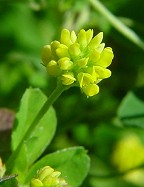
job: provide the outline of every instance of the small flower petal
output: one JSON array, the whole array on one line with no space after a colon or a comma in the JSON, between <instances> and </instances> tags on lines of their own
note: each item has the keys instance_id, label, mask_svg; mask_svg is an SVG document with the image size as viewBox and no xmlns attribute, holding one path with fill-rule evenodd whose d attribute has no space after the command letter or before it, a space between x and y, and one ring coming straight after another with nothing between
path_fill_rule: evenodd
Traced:
<instances>
[{"instance_id":1,"label":"small flower petal","mask_svg":"<svg viewBox=\"0 0 144 187\"><path fill-rule=\"evenodd\" d=\"M48 187L56 187L54 186L58 187L57 186L59 187L58 183L59 185L59 180L56 178L52 176L48 176L42 181L44 186L45 187L45 186Z\"/></svg>"},{"instance_id":2,"label":"small flower petal","mask_svg":"<svg viewBox=\"0 0 144 187\"><path fill-rule=\"evenodd\" d=\"M89 60L93 62L94 64L100 57L100 53L96 50L98 49L94 49L90 54L89 56Z\"/></svg>"},{"instance_id":3,"label":"small flower petal","mask_svg":"<svg viewBox=\"0 0 144 187\"><path fill-rule=\"evenodd\" d=\"M93 82L95 82L96 83L99 76L95 70L95 67L93 66L88 68L87 69L87 73L90 74L93 80Z\"/></svg>"},{"instance_id":4,"label":"small flower petal","mask_svg":"<svg viewBox=\"0 0 144 187\"><path fill-rule=\"evenodd\" d=\"M97 78L102 79L109 78L111 75L111 71L108 69L104 68L100 66L95 66L95 69L96 73L100 76Z\"/></svg>"},{"instance_id":5,"label":"small flower petal","mask_svg":"<svg viewBox=\"0 0 144 187\"><path fill-rule=\"evenodd\" d=\"M47 71L49 75L54 76L58 76L58 75L60 72L57 62L53 60L52 60L48 63L47 67Z\"/></svg>"},{"instance_id":6,"label":"small flower petal","mask_svg":"<svg viewBox=\"0 0 144 187\"><path fill-rule=\"evenodd\" d=\"M76 79L74 77L73 73L69 73L71 72L63 74L61 78L62 82L62 84L66 85L70 85L74 83L74 81L76 81Z\"/></svg>"},{"instance_id":7,"label":"small flower petal","mask_svg":"<svg viewBox=\"0 0 144 187\"><path fill-rule=\"evenodd\" d=\"M69 60L71 59L67 57L64 57L59 60L58 61L59 66L61 70L70 70L72 68L73 62Z\"/></svg>"},{"instance_id":8,"label":"small flower petal","mask_svg":"<svg viewBox=\"0 0 144 187\"><path fill-rule=\"evenodd\" d=\"M105 68L108 67L111 63L114 56L111 48L109 47L106 48L102 51L100 59L94 64L100 66L101 66Z\"/></svg>"},{"instance_id":9,"label":"small flower petal","mask_svg":"<svg viewBox=\"0 0 144 187\"><path fill-rule=\"evenodd\" d=\"M66 29L63 29L61 33L61 43L69 47L72 43L70 33L70 31Z\"/></svg>"},{"instance_id":10,"label":"small flower petal","mask_svg":"<svg viewBox=\"0 0 144 187\"><path fill-rule=\"evenodd\" d=\"M75 57L79 56L81 52L79 43L76 43L72 44L69 48L69 53L73 59L74 56Z\"/></svg>"},{"instance_id":11,"label":"small flower petal","mask_svg":"<svg viewBox=\"0 0 144 187\"><path fill-rule=\"evenodd\" d=\"M43 185L43 183L38 179L32 179L30 185L30 187L42 187Z\"/></svg>"},{"instance_id":12,"label":"small flower petal","mask_svg":"<svg viewBox=\"0 0 144 187\"><path fill-rule=\"evenodd\" d=\"M82 68L86 67L87 64L89 60L88 56L87 58L81 58L81 59L77 61L78 66Z\"/></svg>"},{"instance_id":13,"label":"small flower petal","mask_svg":"<svg viewBox=\"0 0 144 187\"><path fill-rule=\"evenodd\" d=\"M97 52L101 53L103 50L105 46L105 43L102 43L96 48Z\"/></svg>"},{"instance_id":14,"label":"small flower petal","mask_svg":"<svg viewBox=\"0 0 144 187\"><path fill-rule=\"evenodd\" d=\"M57 41L53 41L52 43L51 41L51 46L52 56L53 60L57 60L58 58L56 52L56 50L60 44L61 43Z\"/></svg>"},{"instance_id":15,"label":"small flower petal","mask_svg":"<svg viewBox=\"0 0 144 187\"><path fill-rule=\"evenodd\" d=\"M89 45L88 45L91 50L93 50L93 49L98 47L102 41L103 37L103 32L101 32L95 36L90 42Z\"/></svg>"},{"instance_id":16,"label":"small flower petal","mask_svg":"<svg viewBox=\"0 0 144 187\"><path fill-rule=\"evenodd\" d=\"M77 39L76 33L73 31L71 33L71 39L72 43L75 43Z\"/></svg>"},{"instance_id":17,"label":"small flower petal","mask_svg":"<svg viewBox=\"0 0 144 187\"><path fill-rule=\"evenodd\" d=\"M93 34L93 30L92 29L88 29L90 30L86 31L86 36L87 44L90 44L88 43L92 40Z\"/></svg>"},{"instance_id":18,"label":"small flower petal","mask_svg":"<svg viewBox=\"0 0 144 187\"><path fill-rule=\"evenodd\" d=\"M86 85L82 87L82 91L88 96L93 96L99 93L99 89L98 85L94 84L90 84Z\"/></svg>"},{"instance_id":19,"label":"small flower petal","mask_svg":"<svg viewBox=\"0 0 144 187\"><path fill-rule=\"evenodd\" d=\"M62 173L58 171L54 171L51 176L54 177L59 177L61 174Z\"/></svg>"},{"instance_id":20,"label":"small flower petal","mask_svg":"<svg viewBox=\"0 0 144 187\"><path fill-rule=\"evenodd\" d=\"M78 41L82 48L85 48L87 46L87 42L86 31L83 29L82 28L78 34Z\"/></svg>"},{"instance_id":21,"label":"small flower petal","mask_svg":"<svg viewBox=\"0 0 144 187\"><path fill-rule=\"evenodd\" d=\"M46 177L50 175L54 172L54 169L49 166L46 166L42 168L38 171L39 175L38 179L39 177L39 180L42 180Z\"/></svg>"},{"instance_id":22,"label":"small flower petal","mask_svg":"<svg viewBox=\"0 0 144 187\"><path fill-rule=\"evenodd\" d=\"M56 41L51 42L51 47L52 51L55 51L58 47L60 43L61 42L54 40Z\"/></svg>"},{"instance_id":23,"label":"small flower petal","mask_svg":"<svg viewBox=\"0 0 144 187\"><path fill-rule=\"evenodd\" d=\"M51 47L50 45L45 45L42 50L42 60L44 65L47 66L48 62L50 61L52 56Z\"/></svg>"},{"instance_id":24,"label":"small flower petal","mask_svg":"<svg viewBox=\"0 0 144 187\"><path fill-rule=\"evenodd\" d=\"M94 83L93 77L88 73L79 73L77 77L81 88L86 85L91 84L89 83Z\"/></svg>"},{"instance_id":25,"label":"small flower petal","mask_svg":"<svg viewBox=\"0 0 144 187\"><path fill-rule=\"evenodd\" d=\"M66 45L62 44L61 43L57 49L56 48L56 53L59 58L65 57L69 57L68 48Z\"/></svg>"}]
</instances>

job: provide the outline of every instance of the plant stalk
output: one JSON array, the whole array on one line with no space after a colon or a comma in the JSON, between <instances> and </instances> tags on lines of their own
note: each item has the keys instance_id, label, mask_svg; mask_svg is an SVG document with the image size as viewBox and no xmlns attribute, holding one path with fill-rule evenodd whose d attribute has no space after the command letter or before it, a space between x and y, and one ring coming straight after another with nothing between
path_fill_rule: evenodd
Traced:
<instances>
[{"instance_id":1,"label":"plant stalk","mask_svg":"<svg viewBox=\"0 0 144 187\"><path fill-rule=\"evenodd\" d=\"M35 118L29 128L21 141L16 149L11 155L6 164L7 172L11 172L12 171L15 164L15 160L20 151L21 148L23 143L28 139L33 129L34 129L41 119L43 117L50 107L62 93L64 91L71 87L69 86L62 85L61 82L59 85L58 83L56 88L52 93L44 104Z\"/></svg>"},{"instance_id":2,"label":"plant stalk","mask_svg":"<svg viewBox=\"0 0 144 187\"><path fill-rule=\"evenodd\" d=\"M99 0L89 0L90 4L102 15L109 21L111 25L127 38L138 46L142 49L144 50L144 44L140 37L132 30L124 24L108 10Z\"/></svg>"}]
</instances>

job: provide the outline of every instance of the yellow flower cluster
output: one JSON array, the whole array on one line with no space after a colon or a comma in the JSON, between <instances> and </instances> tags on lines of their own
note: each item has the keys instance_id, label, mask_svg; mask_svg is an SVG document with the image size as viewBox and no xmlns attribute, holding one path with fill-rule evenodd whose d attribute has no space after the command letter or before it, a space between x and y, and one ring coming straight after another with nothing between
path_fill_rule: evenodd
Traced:
<instances>
[{"instance_id":1,"label":"yellow flower cluster","mask_svg":"<svg viewBox=\"0 0 144 187\"><path fill-rule=\"evenodd\" d=\"M111 76L111 71L107 68L111 63L114 56L111 48L109 47L104 48L106 44L101 43L103 38L103 33L101 32L93 38L93 30L90 29L86 31L83 29L77 34L73 31L71 32L66 29L62 29L60 41L54 41L49 45L44 45L42 52L42 59L43 63L46 67L49 75L58 77L61 81L63 85L75 85L79 86L84 93L88 96L92 96L97 94L99 92L99 88L97 84L103 79L107 78Z\"/></svg>"},{"instance_id":2,"label":"yellow flower cluster","mask_svg":"<svg viewBox=\"0 0 144 187\"><path fill-rule=\"evenodd\" d=\"M57 171L53 171L55 170L49 166L46 166L42 168L37 172L37 174L36 178L34 178L31 180L30 187L69 187L69 186L64 179L58 177L61 175L61 172Z\"/></svg>"},{"instance_id":3,"label":"yellow flower cluster","mask_svg":"<svg viewBox=\"0 0 144 187\"><path fill-rule=\"evenodd\" d=\"M139 138L139 137L134 134L129 134L131 135L127 135L127 137L125 137L118 142L114 151L113 154L112 158L114 165L116 165L121 172L134 168L144 163L144 146L141 142Z\"/></svg>"},{"instance_id":4,"label":"yellow flower cluster","mask_svg":"<svg viewBox=\"0 0 144 187\"><path fill-rule=\"evenodd\" d=\"M126 136L119 141L117 142L116 146L112 155L112 161L115 166L117 166L118 170L122 172L128 171L127 172L123 177L124 179L125 180L134 184L137 186L144 186L144 169L138 167L144 164L144 146L139 137L135 134L127 134L127 136Z\"/></svg>"}]
</instances>

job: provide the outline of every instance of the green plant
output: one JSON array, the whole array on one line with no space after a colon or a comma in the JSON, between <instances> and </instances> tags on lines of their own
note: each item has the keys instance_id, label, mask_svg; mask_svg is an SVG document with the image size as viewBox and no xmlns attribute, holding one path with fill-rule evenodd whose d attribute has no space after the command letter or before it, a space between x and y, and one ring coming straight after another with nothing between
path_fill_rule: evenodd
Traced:
<instances>
[{"instance_id":1,"label":"green plant","mask_svg":"<svg viewBox=\"0 0 144 187\"><path fill-rule=\"evenodd\" d=\"M48 74L57 77L57 87L48 98L38 89L28 88L22 98L20 108L17 114L12 134L12 153L9 159L6 163L6 174L16 174L18 179L18 185L23 186L39 187L42 186L49 187L56 186L54 187L66 186L68 185L74 187L79 186L86 176L89 170L90 162L89 156L87 155L86 150L82 147L76 147L68 148L46 155L37 161L39 157L50 143L55 133L57 121L55 112L52 105L56 99L60 96L62 92L73 86L79 86L87 96L92 96L98 93L99 89L97 85L102 79L107 78L111 75L110 70L106 69L110 64L113 58L112 48L104 48L105 44L101 44L102 38L102 33L98 34L92 40L93 34L93 30L81 30L77 37L74 31L70 33L68 30L64 29L61 34L61 42L55 41L43 48L42 56L43 62L47 69ZM67 177L67 182L63 179L58 179L61 171L62 177ZM35 176L37 172L37 179L33 179ZM51 167L52 167L59 171L54 171ZM1 183L6 183L3 179Z\"/></svg>"},{"instance_id":2,"label":"green plant","mask_svg":"<svg viewBox=\"0 0 144 187\"><path fill-rule=\"evenodd\" d=\"M13 0L5 0L0 3L1 26L0 29L0 57L0 153L3 163L0 160L0 187L10 187L40 185L61 185L89 187L140 187L144 186L144 158L143 154L144 146L144 133L143 129L144 119L144 76L143 51L144 47L143 36L144 31L143 18L143 0L134 1L126 0L77 0L25 0L21 1ZM100 41L104 32L104 40L107 45L112 47L115 55L114 62L108 70L109 63L104 67L99 65L97 59L100 53L93 52L93 55L89 53L85 54L85 45L92 36L92 29L96 37ZM15 125L12 131L12 139L10 139L12 120L17 109L20 98L21 100L19 111L16 115ZM73 43L77 37L74 32L69 32L68 29L73 30L77 33L82 27L89 32L85 32L82 28L79 40L75 46ZM113 56L111 48L107 48L103 51L110 54L110 60ZM58 42L59 35L62 28L68 28L63 30L63 38ZM44 45L42 59L43 61L41 65L40 55L42 46ZM94 64L88 62L88 55L93 60L97 60ZM100 78L108 78L112 73L112 77L99 83ZM44 172L44 178L38 175ZM5 173L5 167L4 162L8 168ZM100 49L105 46L100 43ZM101 92L98 95L99 87ZM79 89L85 94L80 93ZM72 44L71 48L68 44ZM95 74L96 69L98 74Z\"/></svg>"}]
</instances>

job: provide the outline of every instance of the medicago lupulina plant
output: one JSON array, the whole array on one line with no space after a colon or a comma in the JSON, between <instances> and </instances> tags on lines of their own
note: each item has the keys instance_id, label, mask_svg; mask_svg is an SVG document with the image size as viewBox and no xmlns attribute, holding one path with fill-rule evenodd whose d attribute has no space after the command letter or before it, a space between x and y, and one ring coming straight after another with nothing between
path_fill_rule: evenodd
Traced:
<instances>
[{"instance_id":1,"label":"medicago lupulina plant","mask_svg":"<svg viewBox=\"0 0 144 187\"><path fill-rule=\"evenodd\" d=\"M12 153L6 163L6 171L4 175L4 167L0 166L1 181L0 184L6 185L4 180L7 175L17 175L18 183L21 187L62 187L67 186L76 187L80 185L86 176L89 170L90 160L86 150L82 147L75 147L59 150L53 153L45 155L40 159L38 159L43 152L50 143L56 131L56 115L52 105L56 99L60 96L62 92L74 86L80 87L81 91L88 97L95 96L99 91L99 87L98 85L100 81L111 76L111 71L107 68L111 63L114 56L111 48L102 43L103 36L102 32L93 37L93 30L90 29L86 31L82 29L77 35L74 31L71 32L66 29L62 29L60 41L54 41L49 45L45 45L42 50L42 61L49 75L57 79L57 86L48 98L38 89L32 89L34 88L27 89L22 98L19 111L16 116L16 120L12 132L12 140L11 145L12 149ZM59 177L60 173L62 177Z\"/></svg>"}]
</instances>

